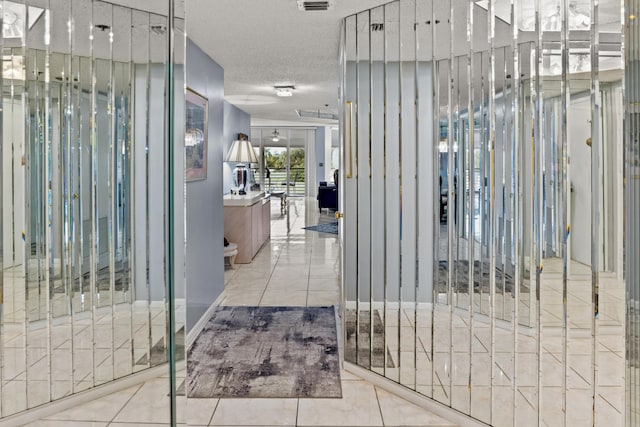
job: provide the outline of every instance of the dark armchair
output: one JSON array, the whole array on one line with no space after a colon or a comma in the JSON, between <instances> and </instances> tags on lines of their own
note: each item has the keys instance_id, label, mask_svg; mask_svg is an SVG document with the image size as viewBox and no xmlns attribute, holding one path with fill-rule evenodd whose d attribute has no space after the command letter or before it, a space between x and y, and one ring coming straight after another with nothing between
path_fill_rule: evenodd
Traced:
<instances>
[{"instance_id":1,"label":"dark armchair","mask_svg":"<svg viewBox=\"0 0 640 427\"><path fill-rule=\"evenodd\" d=\"M319 210L322 211L323 208L337 210L338 206L338 188L334 185L322 185L322 182L318 189L318 193L317 197Z\"/></svg>"},{"instance_id":2,"label":"dark armchair","mask_svg":"<svg viewBox=\"0 0 640 427\"><path fill-rule=\"evenodd\" d=\"M326 181L321 181L318 190L317 198L318 202L319 209L320 213L324 207L325 208L336 210L338 209L338 188L339 172L337 168L333 174L334 185L328 185Z\"/></svg>"}]
</instances>

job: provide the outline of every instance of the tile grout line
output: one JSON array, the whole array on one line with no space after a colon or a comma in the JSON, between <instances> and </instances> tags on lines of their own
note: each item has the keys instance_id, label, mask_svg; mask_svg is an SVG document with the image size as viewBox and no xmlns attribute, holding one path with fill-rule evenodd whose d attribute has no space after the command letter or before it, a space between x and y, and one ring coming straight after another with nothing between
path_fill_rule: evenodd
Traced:
<instances>
[{"instance_id":1,"label":"tile grout line","mask_svg":"<svg viewBox=\"0 0 640 427\"><path fill-rule=\"evenodd\" d=\"M376 398L376 400L378 407L381 419L382 424L380 425L384 426L386 425L385 422L381 407L378 392L378 386L377 388L374 384L374 391Z\"/></svg>"},{"instance_id":2,"label":"tile grout line","mask_svg":"<svg viewBox=\"0 0 640 427\"><path fill-rule=\"evenodd\" d=\"M274 264L270 271L266 286L265 287L262 292L262 293L258 302L258 306L261 306L264 296L268 289L271 282L271 279L276 268L280 260L281 254L282 256L282 251L280 251ZM262 246L264 247L260 249L260 253L261 252L266 246ZM271 244L271 236L269 239L269 244Z\"/></svg>"},{"instance_id":3,"label":"tile grout line","mask_svg":"<svg viewBox=\"0 0 640 427\"><path fill-rule=\"evenodd\" d=\"M213 421L213 418L217 410L220 403L220 400L219 397L214 408L214 410L211 415L207 424L209 426L211 426ZM187 424L188 426L188 421Z\"/></svg>"},{"instance_id":4,"label":"tile grout line","mask_svg":"<svg viewBox=\"0 0 640 427\"><path fill-rule=\"evenodd\" d=\"M108 421L107 426L110 425L115 422L115 420L125 407L130 403L134 396L138 395L137 394L142 388L146 382L141 384L140 384L137 389L127 400L120 408L110 421Z\"/></svg>"}]
</instances>

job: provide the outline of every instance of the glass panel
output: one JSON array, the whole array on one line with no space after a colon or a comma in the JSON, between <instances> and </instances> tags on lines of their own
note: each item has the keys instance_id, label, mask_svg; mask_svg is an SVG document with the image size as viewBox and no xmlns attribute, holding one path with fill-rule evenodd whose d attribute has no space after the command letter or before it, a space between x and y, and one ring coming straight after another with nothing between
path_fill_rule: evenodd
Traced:
<instances>
[{"instance_id":1,"label":"glass panel","mask_svg":"<svg viewBox=\"0 0 640 427\"><path fill-rule=\"evenodd\" d=\"M452 244L453 299L452 304L461 310L454 310L452 321L451 338L453 358L453 377L452 404L465 413L470 413L470 387L471 366L470 362L471 326L469 288L469 272L468 241L464 232L464 222L467 193L466 172L466 163L467 159L463 148L466 144L465 132L468 133L468 119L467 98L469 93L467 74L468 56L460 56L453 59L453 93L454 111L453 118L454 128L453 132L454 138L452 154L454 158L454 180L451 210L454 229ZM454 22L454 31L460 33L462 28L466 29L467 25L466 14L467 10L463 9L457 13Z\"/></svg>"},{"instance_id":2,"label":"glass panel","mask_svg":"<svg viewBox=\"0 0 640 427\"><path fill-rule=\"evenodd\" d=\"M133 235L134 274L133 301L133 372L139 371L150 366L151 360L151 321L149 251L149 197L149 144L151 140L148 131L151 112L149 107L149 97L151 82L150 43L151 35L149 14L133 10L131 36L137 43L132 43L133 77L133 144L133 176L134 182L132 191Z\"/></svg>"},{"instance_id":3,"label":"glass panel","mask_svg":"<svg viewBox=\"0 0 640 427\"><path fill-rule=\"evenodd\" d=\"M5 18L3 31L2 170L2 273L0 339L0 417L4 417L84 390L166 360L167 314L163 268L150 271L148 259L161 266L164 258L164 215L157 215L154 232L149 234L148 204L142 196L138 202L133 192L163 194L162 188L149 188L147 170L148 140L163 141L165 95L166 17L154 17L159 26L150 26L149 14L104 2L83 0L45 0L27 8L13 2L1 2L4 16L28 16L9 28ZM161 146L154 150L155 174L164 176L165 154ZM178 354L184 334L183 320L176 320L175 342ZM147 137L147 110L161 134ZM155 102L150 102L152 60L156 65ZM160 35L155 50L148 47L151 33ZM164 212L163 201L152 200L154 212ZM148 276L153 275L155 304L150 303L151 288ZM131 45L132 31L140 45ZM154 311L154 334L150 306ZM134 165L141 167L136 177Z\"/></svg>"},{"instance_id":4,"label":"glass panel","mask_svg":"<svg viewBox=\"0 0 640 427\"><path fill-rule=\"evenodd\" d=\"M164 141L164 128L160 128L156 123L164 123L165 113L165 104L157 101L165 98L166 86L167 36L167 17L151 14L149 23L150 27L149 52L150 68L146 103L148 110L147 135L148 153L146 192L148 192L147 207L148 220L147 225L149 281L148 292L151 327L151 345L149 361L151 367L167 362L168 331L167 326L166 263L165 245L166 234L164 218L152 212L163 212L166 206L165 175L164 165L166 150L161 141Z\"/></svg>"},{"instance_id":5,"label":"glass panel","mask_svg":"<svg viewBox=\"0 0 640 427\"><path fill-rule=\"evenodd\" d=\"M42 165L44 158L44 131L47 121L47 89L44 77L45 73L45 52L41 50L29 50L26 55L27 85L26 113L28 114L25 150L24 156L30 160L25 166L25 184L26 218L22 224L23 230L30 230L29 237L25 237L26 244L24 270L25 268L27 310L29 323L27 329L27 407L33 407L50 401L50 350L47 327L49 299L44 244L43 237L46 231L44 225L43 205L41 197L44 177Z\"/></svg>"},{"instance_id":6,"label":"glass panel","mask_svg":"<svg viewBox=\"0 0 640 427\"><path fill-rule=\"evenodd\" d=\"M473 281L473 337L471 348L471 365L472 369L471 382L471 415L487 423L491 418L491 405L486 404L483 397L491 394L491 333L488 322L490 293L489 288L487 255L488 235L488 166L487 156L489 143L488 136L488 114L487 110L488 96L488 56L487 52L474 53L473 63L474 71L474 104L474 124L472 161L473 167L473 220L471 231L473 238L473 256L474 260Z\"/></svg>"},{"instance_id":7,"label":"glass panel","mask_svg":"<svg viewBox=\"0 0 640 427\"><path fill-rule=\"evenodd\" d=\"M132 165L131 131L129 118L132 103L131 94L131 82L132 68L130 59L131 45L132 10L114 6L113 11L113 31L114 35L113 50L113 93L112 104L113 112L112 123L114 136L112 143L113 162L112 166L113 179L111 191L112 195L112 215L113 219L111 231L112 248L111 252L113 267L114 284L113 353L114 377L118 378L132 373L134 365L132 347L132 286L131 249L132 223L131 219Z\"/></svg>"},{"instance_id":8,"label":"glass panel","mask_svg":"<svg viewBox=\"0 0 640 427\"><path fill-rule=\"evenodd\" d=\"M26 134L27 121L25 117L26 89L24 78L21 74L25 60L24 49L4 47L3 52L3 66L16 71L3 79L3 130L2 157L3 161L2 204L3 267L2 274L3 291L2 370L2 416L7 416L26 409L27 403L26 371L27 367L27 343L26 330L28 315L26 308L26 288L24 264L25 253L21 235L24 228L25 208L25 178L22 166L23 156L22 143Z\"/></svg>"},{"instance_id":9,"label":"glass panel","mask_svg":"<svg viewBox=\"0 0 640 427\"><path fill-rule=\"evenodd\" d=\"M344 237L342 238L344 257L342 276L344 287L345 313L344 330L345 346L345 361L356 364L358 360L357 356L360 345L359 320L357 313L357 228L357 218L355 214L356 204L356 197L341 197L342 207L346 215L343 220ZM343 73L343 133L343 153L341 166L343 171L344 194L355 194L356 188L354 176L354 159L355 129L354 104L356 100L356 57L357 53L356 38L356 15L345 18L344 30Z\"/></svg>"},{"instance_id":10,"label":"glass panel","mask_svg":"<svg viewBox=\"0 0 640 427\"><path fill-rule=\"evenodd\" d=\"M640 127L640 114L635 107L640 100L640 82L638 78L640 62L640 52L637 48L640 38L640 29L638 17L640 13L640 0L629 0L624 2L628 15L624 15L626 49L625 50L625 74L624 78L625 92L625 132L624 136L625 182L625 210L624 217L627 226L625 230L626 238L625 245L627 306L626 311L626 361L627 365L626 376L626 425L637 425L640 421L640 265L630 261L640 259L640 228L633 218L640 216L640 141L637 137Z\"/></svg>"},{"instance_id":11,"label":"glass panel","mask_svg":"<svg viewBox=\"0 0 640 427\"><path fill-rule=\"evenodd\" d=\"M400 173L399 191L400 199L400 238L401 242L400 257L400 310L401 314L399 347L400 355L400 382L407 387L415 389L416 385L416 330L415 332L417 301L417 229L416 225L417 215L416 182L416 78L415 26L400 25L400 118L401 122L399 155ZM409 0L399 3L400 8L399 12L400 22L415 22L415 0Z\"/></svg>"},{"instance_id":12,"label":"glass panel","mask_svg":"<svg viewBox=\"0 0 640 427\"><path fill-rule=\"evenodd\" d=\"M402 320L399 303L400 299L401 285L400 265L401 259L400 232L401 199L400 184L400 101L401 84L400 73L401 46L400 31L400 10L399 1L385 5L384 12L385 48L385 78L384 82L385 98L385 167L386 177L384 190L386 195L385 218L385 251L387 255L385 260L386 276L386 307L382 315L382 322L384 326L385 344L381 349L386 355L385 365L387 378L400 383L401 369L400 348L401 342L400 331L402 326L406 326L407 319Z\"/></svg>"},{"instance_id":13,"label":"glass panel","mask_svg":"<svg viewBox=\"0 0 640 427\"><path fill-rule=\"evenodd\" d=\"M370 17L367 11L356 16L357 27L356 40L357 47L356 70L356 122L357 126L356 139L354 146L356 155L355 159L357 187L357 200L358 236L358 261L357 304L358 329L363 331L370 336L362 347L357 349L357 360L359 364L367 368L371 368L371 330L373 326L373 313L371 289L371 247L370 243L371 229L371 198L370 129L371 124L369 114L370 102L370 83L371 79L370 66Z\"/></svg>"},{"instance_id":14,"label":"glass panel","mask_svg":"<svg viewBox=\"0 0 640 427\"><path fill-rule=\"evenodd\" d=\"M417 100L416 123L416 198L417 282L417 312L415 321L416 343L416 391L430 397L433 392L433 347L432 343L433 276L434 261L433 250L433 219L439 208L431 195L437 179L433 166L437 148L434 142L434 127L433 80L433 68L432 61L433 41L432 34L434 26L419 19L432 16L433 2L416 2L416 20L418 24L416 28L416 96Z\"/></svg>"},{"instance_id":15,"label":"glass panel","mask_svg":"<svg viewBox=\"0 0 640 427\"><path fill-rule=\"evenodd\" d=\"M434 282L437 286L434 291L433 338L433 398L445 404L451 404L450 398L451 394L450 384L451 374L451 323L452 319L451 310L451 290L450 261L452 254L450 250L450 237L452 214L453 174L448 174L453 165L453 155L449 158L449 153L453 153L452 126L449 126L450 113L448 101L451 94L449 85L451 69L449 60L443 60L435 62L434 82L437 86L435 95L437 111L434 116L437 120L434 125L438 130L438 154L435 164L435 169L439 171L437 198L440 215L435 228L434 253L438 268L434 268Z\"/></svg>"},{"instance_id":16,"label":"glass panel","mask_svg":"<svg viewBox=\"0 0 640 427\"><path fill-rule=\"evenodd\" d=\"M385 11L382 7L371 10L370 25L371 72L369 85L371 93L370 164L371 173L370 192L371 259L388 260L385 252L386 226L385 203L388 198L385 186L386 147L385 142L385 98L384 88L385 70L384 66L385 54L384 50L385 46L384 28L385 20ZM366 331L371 337L369 341L372 347L370 354L370 362L371 370L385 376L387 368L396 368L390 362L385 346L385 330L383 322L387 299L386 262L371 263L371 287L372 291L371 302L372 306L369 315L363 319L363 323L367 324Z\"/></svg>"},{"instance_id":17,"label":"glass panel","mask_svg":"<svg viewBox=\"0 0 640 427\"><path fill-rule=\"evenodd\" d=\"M113 225L113 166L114 162L113 123L114 114L113 107L113 38L112 5L95 1L93 6L92 47L93 58L92 111L92 150L91 173L93 186L92 199L92 231L95 236L92 246L95 304L93 320L94 337L101 337L94 347L94 384L100 384L113 379L113 322L114 282L112 229Z\"/></svg>"}]
</instances>

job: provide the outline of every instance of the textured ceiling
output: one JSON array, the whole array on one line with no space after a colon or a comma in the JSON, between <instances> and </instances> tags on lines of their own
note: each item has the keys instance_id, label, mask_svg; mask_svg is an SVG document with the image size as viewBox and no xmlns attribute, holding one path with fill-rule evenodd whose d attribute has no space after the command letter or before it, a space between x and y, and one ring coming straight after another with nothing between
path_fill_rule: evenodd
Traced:
<instances>
[{"instance_id":1,"label":"textured ceiling","mask_svg":"<svg viewBox=\"0 0 640 427\"><path fill-rule=\"evenodd\" d=\"M325 120L300 119L294 110L299 109L338 113L338 51L342 18L385 4L387 0L335 0L335 8L329 11L317 12L299 12L296 0L185 0L186 31L189 37L225 69L225 96L228 101L251 114L253 125L280 127L293 124L336 123ZM437 22L436 35L435 58L449 58L449 17L453 16L456 37L453 41L454 57L469 52L466 34L467 14L469 10L469 0L432 1L417 2L422 15L428 16L431 6ZM370 21L368 14L359 15L358 20L351 18L348 23L351 33L369 32L369 22L386 22L388 32L394 40L398 37L398 15L404 13L394 4L389 4L384 19L380 9L372 10ZM481 7L473 5L474 50L478 52L487 50L487 11ZM619 28L619 8L615 0L601 0L599 19L604 31ZM496 47L509 46L512 41L512 31L509 24L501 19L496 19ZM430 58L430 22L418 22L416 27L424 53ZM273 85L295 85L294 96L287 98L277 98ZM403 57L410 58L414 51L413 42L400 43ZM509 0L496 0L498 12L506 16L511 4ZM557 0L543 0L545 10L555 10ZM533 40L534 32L522 32L520 41ZM500 66L496 77L499 84L503 79ZM579 5L585 10L587 0L578 0ZM412 9L412 2L406 2L405 12ZM371 51L374 59L381 52ZM134 0L117 0L123 2Z\"/></svg>"},{"instance_id":2,"label":"textured ceiling","mask_svg":"<svg viewBox=\"0 0 640 427\"><path fill-rule=\"evenodd\" d=\"M186 30L189 37L225 69L225 97L235 105L251 114L253 124L270 125L273 120L290 121L298 124L329 121L298 118L295 109L314 110L337 113L338 53L341 19L346 16L385 3L385 0L337 0L334 9L329 11L303 12L298 10L296 0L186 0ZM291 98L276 98L273 86L280 84L293 84L296 88Z\"/></svg>"}]
</instances>

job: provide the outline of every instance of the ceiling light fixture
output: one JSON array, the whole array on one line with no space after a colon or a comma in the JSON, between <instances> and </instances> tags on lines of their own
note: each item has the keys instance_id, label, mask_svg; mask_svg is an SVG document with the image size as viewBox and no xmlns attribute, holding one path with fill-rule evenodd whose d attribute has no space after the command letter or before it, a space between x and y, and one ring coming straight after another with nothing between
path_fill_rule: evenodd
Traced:
<instances>
[{"instance_id":1,"label":"ceiling light fixture","mask_svg":"<svg viewBox=\"0 0 640 427\"><path fill-rule=\"evenodd\" d=\"M293 95L293 91L296 87L292 85L277 85L273 87L276 89L276 95L280 97L290 97Z\"/></svg>"},{"instance_id":2,"label":"ceiling light fixture","mask_svg":"<svg viewBox=\"0 0 640 427\"><path fill-rule=\"evenodd\" d=\"M274 128L274 132L273 130L271 140L274 142L278 142L280 138L279 137L279 133L276 128L275 130Z\"/></svg>"}]
</instances>

